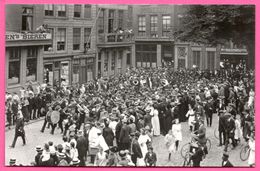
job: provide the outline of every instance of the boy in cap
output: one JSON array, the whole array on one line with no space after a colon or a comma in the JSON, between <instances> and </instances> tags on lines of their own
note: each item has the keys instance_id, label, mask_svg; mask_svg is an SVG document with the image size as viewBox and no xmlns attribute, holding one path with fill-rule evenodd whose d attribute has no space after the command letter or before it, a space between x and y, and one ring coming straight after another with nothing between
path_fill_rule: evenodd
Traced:
<instances>
[{"instance_id":1,"label":"boy in cap","mask_svg":"<svg viewBox=\"0 0 260 171\"><path fill-rule=\"evenodd\" d=\"M156 153L153 152L153 147L149 147L148 150L148 151L145 156L144 161L145 159L146 166L156 166L157 158Z\"/></svg>"}]
</instances>

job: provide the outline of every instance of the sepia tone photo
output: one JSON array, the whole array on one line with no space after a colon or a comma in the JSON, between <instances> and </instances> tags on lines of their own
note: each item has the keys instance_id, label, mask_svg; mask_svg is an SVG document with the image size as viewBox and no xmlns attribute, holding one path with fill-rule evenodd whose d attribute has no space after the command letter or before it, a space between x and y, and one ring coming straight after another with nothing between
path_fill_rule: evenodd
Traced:
<instances>
[{"instance_id":1,"label":"sepia tone photo","mask_svg":"<svg viewBox=\"0 0 260 171\"><path fill-rule=\"evenodd\" d=\"M6 7L6 30L5 83L6 87L5 106L5 166L66 167L255 167L255 5L181 5L167 4L161 5L79 4L9 4Z\"/></svg>"}]
</instances>

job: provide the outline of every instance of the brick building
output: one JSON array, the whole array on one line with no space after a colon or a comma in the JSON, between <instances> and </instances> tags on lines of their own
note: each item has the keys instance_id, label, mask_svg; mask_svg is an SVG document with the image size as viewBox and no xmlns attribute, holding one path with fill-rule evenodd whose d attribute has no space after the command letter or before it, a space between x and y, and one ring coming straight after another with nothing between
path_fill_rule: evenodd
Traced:
<instances>
[{"instance_id":1,"label":"brick building","mask_svg":"<svg viewBox=\"0 0 260 171\"><path fill-rule=\"evenodd\" d=\"M18 92L22 87L26 87L31 81L34 86L38 82L43 82L43 76L41 71L43 70L43 50L45 45L49 45L51 42L51 33L40 33L35 30L43 23L43 19L44 15L40 11L40 7L33 5L6 5L6 51L5 55L6 77L6 89L11 92L14 91Z\"/></svg>"},{"instance_id":2,"label":"brick building","mask_svg":"<svg viewBox=\"0 0 260 171\"><path fill-rule=\"evenodd\" d=\"M93 5L83 4L84 5L76 4L66 4L61 5L57 4L48 4L44 5L41 5L41 12L44 14L43 23L48 25L48 29L52 31L52 44L44 46L44 61L43 59L44 67L44 71L48 78L48 82L52 85L58 84L62 83L68 85L79 83L86 83L86 82L94 79L96 74L95 70L96 68L95 64L96 56L96 40L94 23L97 13L97 6Z\"/></svg>"},{"instance_id":3,"label":"brick building","mask_svg":"<svg viewBox=\"0 0 260 171\"><path fill-rule=\"evenodd\" d=\"M215 47L211 47L203 46L188 42L179 42L175 40L172 35L174 30L179 26L182 18L183 14L185 14L185 5L137 5L133 7L133 27L135 38L135 53L132 57L136 59L134 63L136 67L160 67L169 64L173 65L175 69L180 68L191 68L195 65L201 69L208 69L213 70L219 68L219 56L220 49Z\"/></svg>"},{"instance_id":4,"label":"brick building","mask_svg":"<svg viewBox=\"0 0 260 171\"><path fill-rule=\"evenodd\" d=\"M98 77L106 77L117 74L125 72L126 68L131 67L134 59L132 55L134 44L133 39L132 26L131 22L132 22L131 6L125 5L98 5L100 11L98 12L97 29L97 45L98 55L97 64L97 68L96 72L98 73Z\"/></svg>"}]
</instances>

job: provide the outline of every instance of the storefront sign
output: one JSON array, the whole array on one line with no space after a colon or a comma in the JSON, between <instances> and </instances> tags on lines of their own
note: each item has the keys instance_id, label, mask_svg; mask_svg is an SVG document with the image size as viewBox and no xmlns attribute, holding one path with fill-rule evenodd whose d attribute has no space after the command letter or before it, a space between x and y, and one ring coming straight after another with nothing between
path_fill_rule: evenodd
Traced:
<instances>
[{"instance_id":1,"label":"storefront sign","mask_svg":"<svg viewBox=\"0 0 260 171\"><path fill-rule=\"evenodd\" d=\"M221 52L225 52L236 53L247 53L247 50L245 49L221 49Z\"/></svg>"},{"instance_id":2,"label":"storefront sign","mask_svg":"<svg viewBox=\"0 0 260 171\"><path fill-rule=\"evenodd\" d=\"M52 37L50 33L6 33L6 41L14 41L29 40L50 40Z\"/></svg>"}]
</instances>

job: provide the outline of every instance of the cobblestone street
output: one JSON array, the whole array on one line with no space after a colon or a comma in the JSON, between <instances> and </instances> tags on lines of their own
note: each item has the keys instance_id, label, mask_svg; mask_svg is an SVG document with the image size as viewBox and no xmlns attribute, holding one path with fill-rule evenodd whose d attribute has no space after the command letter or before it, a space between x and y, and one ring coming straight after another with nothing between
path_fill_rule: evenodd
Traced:
<instances>
[{"instance_id":1,"label":"cobblestone street","mask_svg":"<svg viewBox=\"0 0 260 171\"><path fill-rule=\"evenodd\" d=\"M7 130L5 134L6 135L5 154L6 155L5 160L5 164L8 165L9 159L12 158L16 158L18 164L29 165L33 161L36 154L35 147L38 145L42 145L48 141L52 141L56 144L62 143L62 136L59 129L55 130L55 134L53 135L50 134L50 129L46 129L44 133L40 133L40 129L43 123L43 119L42 121L38 121L31 124L25 126L27 145L23 146L22 143L22 139L18 138L15 149L10 149L9 146L12 143L14 135L14 130ZM221 166L222 159L222 155L223 147L217 147L218 141L214 136L214 130L217 125L217 117L218 116L214 115L213 124L212 128L207 128L207 136L211 141L212 145L211 149L206 157L201 164L202 166L217 167ZM158 160L157 165L160 166L182 166L183 160L179 151L173 155L170 161L168 161L168 153L165 144L163 135L158 137L154 137L153 142L154 151L156 152ZM244 166L248 166L246 160L245 162L241 161L239 155L241 147L244 142L242 142L239 146L230 152L230 160L234 166L242 167ZM180 149L186 143L190 140L189 132L187 123L182 123L183 140L180 144Z\"/></svg>"}]
</instances>

